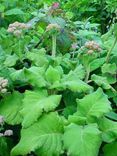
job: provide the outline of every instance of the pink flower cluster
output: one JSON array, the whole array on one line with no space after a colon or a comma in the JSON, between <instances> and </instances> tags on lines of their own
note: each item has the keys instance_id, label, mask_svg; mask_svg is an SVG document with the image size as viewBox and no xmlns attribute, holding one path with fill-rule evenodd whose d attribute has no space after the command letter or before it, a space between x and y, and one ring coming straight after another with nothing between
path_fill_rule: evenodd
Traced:
<instances>
[{"instance_id":1,"label":"pink flower cluster","mask_svg":"<svg viewBox=\"0 0 117 156\"><path fill-rule=\"evenodd\" d=\"M4 77L0 77L0 93L6 93L7 91L6 86L7 88L8 82L8 80L3 78Z\"/></svg>"},{"instance_id":2,"label":"pink flower cluster","mask_svg":"<svg viewBox=\"0 0 117 156\"><path fill-rule=\"evenodd\" d=\"M60 30L60 26L57 24L50 24L46 27L46 31L55 30L59 31Z\"/></svg>"},{"instance_id":3,"label":"pink flower cluster","mask_svg":"<svg viewBox=\"0 0 117 156\"><path fill-rule=\"evenodd\" d=\"M98 43L94 41L89 41L85 43L85 47L88 49L96 51L100 51L101 49Z\"/></svg>"},{"instance_id":4,"label":"pink flower cluster","mask_svg":"<svg viewBox=\"0 0 117 156\"><path fill-rule=\"evenodd\" d=\"M21 35L23 30L29 29L31 27L27 24L18 22L13 22L15 23L10 24L7 30L7 32L14 34L16 36L20 36Z\"/></svg>"},{"instance_id":5,"label":"pink flower cluster","mask_svg":"<svg viewBox=\"0 0 117 156\"><path fill-rule=\"evenodd\" d=\"M87 42L86 42L84 46L81 47L81 50L88 50L88 52L86 53L91 54L95 52L100 52L101 51L101 47L100 46L97 42L93 41L89 41Z\"/></svg>"}]
</instances>

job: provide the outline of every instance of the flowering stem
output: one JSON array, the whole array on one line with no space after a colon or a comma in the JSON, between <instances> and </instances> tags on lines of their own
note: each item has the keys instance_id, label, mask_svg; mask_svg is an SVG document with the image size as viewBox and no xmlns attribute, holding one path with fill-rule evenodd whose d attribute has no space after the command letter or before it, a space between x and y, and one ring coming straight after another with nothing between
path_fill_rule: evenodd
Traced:
<instances>
[{"instance_id":1,"label":"flowering stem","mask_svg":"<svg viewBox=\"0 0 117 156\"><path fill-rule=\"evenodd\" d=\"M112 51L115 46L117 41L117 37L116 37L111 48L108 52L106 58L106 63L110 62L109 61L110 55Z\"/></svg>"},{"instance_id":2,"label":"flowering stem","mask_svg":"<svg viewBox=\"0 0 117 156\"><path fill-rule=\"evenodd\" d=\"M52 36L52 56L55 57L56 55L56 35L54 33Z\"/></svg>"}]
</instances>

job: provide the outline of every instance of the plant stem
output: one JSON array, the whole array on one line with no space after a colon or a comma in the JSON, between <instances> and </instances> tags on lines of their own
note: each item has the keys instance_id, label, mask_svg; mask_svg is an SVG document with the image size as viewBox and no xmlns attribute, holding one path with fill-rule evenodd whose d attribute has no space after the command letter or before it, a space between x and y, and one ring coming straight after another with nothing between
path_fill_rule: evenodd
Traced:
<instances>
[{"instance_id":1,"label":"plant stem","mask_svg":"<svg viewBox=\"0 0 117 156\"><path fill-rule=\"evenodd\" d=\"M55 57L56 55L56 35L54 33L52 36L52 56Z\"/></svg>"},{"instance_id":2,"label":"plant stem","mask_svg":"<svg viewBox=\"0 0 117 156\"><path fill-rule=\"evenodd\" d=\"M87 83L89 78L90 72L90 67L88 67L86 71L85 83L86 82Z\"/></svg>"},{"instance_id":3,"label":"plant stem","mask_svg":"<svg viewBox=\"0 0 117 156\"><path fill-rule=\"evenodd\" d=\"M110 62L109 61L109 58L112 51L115 46L117 41L117 37L116 37L111 48L108 52L106 58L106 63Z\"/></svg>"}]
</instances>

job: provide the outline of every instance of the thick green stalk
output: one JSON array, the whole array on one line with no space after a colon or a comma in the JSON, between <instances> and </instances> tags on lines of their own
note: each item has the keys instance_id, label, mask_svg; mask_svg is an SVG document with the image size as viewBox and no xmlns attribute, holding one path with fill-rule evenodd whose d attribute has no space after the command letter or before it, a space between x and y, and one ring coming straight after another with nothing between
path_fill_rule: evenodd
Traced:
<instances>
[{"instance_id":1,"label":"thick green stalk","mask_svg":"<svg viewBox=\"0 0 117 156\"><path fill-rule=\"evenodd\" d=\"M56 55L56 35L54 33L52 36L52 56L55 57Z\"/></svg>"},{"instance_id":2,"label":"thick green stalk","mask_svg":"<svg viewBox=\"0 0 117 156\"><path fill-rule=\"evenodd\" d=\"M110 55L117 42L117 37L116 37L111 48L108 52L106 58L106 63L110 62L109 61Z\"/></svg>"}]
</instances>

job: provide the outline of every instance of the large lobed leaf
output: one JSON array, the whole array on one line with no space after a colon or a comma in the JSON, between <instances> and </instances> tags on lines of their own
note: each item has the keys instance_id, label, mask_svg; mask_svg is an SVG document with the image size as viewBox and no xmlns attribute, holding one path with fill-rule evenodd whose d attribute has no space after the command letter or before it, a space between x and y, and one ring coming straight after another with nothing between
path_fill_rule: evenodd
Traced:
<instances>
[{"instance_id":1,"label":"large lobed leaf","mask_svg":"<svg viewBox=\"0 0 117 156\"><path fill-rule=\"evenodd\" d=\"M59 79L60 81L55 83L55 84L51 86L51 89L55 88L59 90L63 90L68 89L74 92L88 92L92 90L92 87L87 84L80 79L83 79L85 75L85 73L84 68L81 66L80 66L76 67L76 68L73 72L72 70L67 74L66 75L64 74L61 80Z\"/></svg>"},{"instance_id":2,"label":"large lobed leaf","mask_svg":"<svg viewBox=\"0 0 117 156\"><path fill-rule=\"evenodd\" d=\"M65 149L67 149L69 155L72 156L98 156L99 148L101 144L101 132L98 130L97 125L93 124L82 127L84 126L81 126L71 123L73 124L68 125L65 130L64 137L63 137Z\"/></svg>"},{"instance_id":3,"label":"large lobed leaf","mask_svg":"<svg viewBox=\"0 0 117 156\"><path fill-rule=\"evenodd\" d=\"M36 154L37 152L39 156L50 156L54 155L55 156L59 156L61 152L62 148L62 139L63 127L63 123L61 119L58 115L57 113L53 112L52 113L46 114L41 117L37 122L28 128L26 129L22 129L21 132L21 139L19 143L14 147L11 153L12 156L26 155L32 151L36 151Z\"/></svg>"},{"instance_id":4,"label":"large lobed leaf","mask_svg":"<svg viewBox=\"0 0 117 156\"><path fill-rule=\"evenodd\" d=\"M38 120L38 118L43 114L41 113L46 112L53 111L59 104L61 99L61 95L55 95L47 96L47 95L46 91L41 90L39 91L26 91L24 97L23 102L23 106L21 111L19 112L21 113L23 117L23 121L22 123L23 127L27 127L31 125Z\"/></svg>"},{"instance_id":5,"label":"large lobed leaf","mask_svg":"<svg viewBox=\"0 0 117 156\"><path fill-rule=\"evenodd\" d=\"M80 124L85 124L86 122L89 123L96 122L100 117L104 116L104 114L108 113L112 108L111 109L110 103L107 97L108 96L104 94L101 88L98 89L98 90L88 95L87 95L82 99L78 99L77 102L78 106L77 111L74 115L69 118L71 118L70 121L79 123Z\"/></svg>"}]
</instances>

